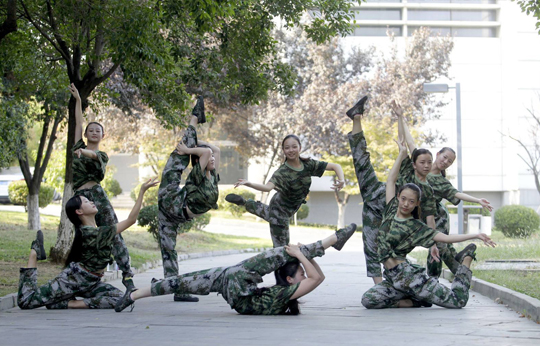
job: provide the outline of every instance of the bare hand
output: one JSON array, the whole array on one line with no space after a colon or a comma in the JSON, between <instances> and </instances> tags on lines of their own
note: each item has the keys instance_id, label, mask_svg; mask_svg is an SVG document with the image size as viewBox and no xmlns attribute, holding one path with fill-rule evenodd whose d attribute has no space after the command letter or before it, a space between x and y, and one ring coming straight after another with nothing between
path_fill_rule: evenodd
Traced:
<instances>
[{"instance_id":1,"label":"bare hand","mask_svg":"<svg viewBox=\"0 0 540 346\"><path fill-rule=\"evenodd\" d=\"M78 158L82 157L80 156L83 155L83 150L84 149L80 148L76 150L75 149L74 153Z\"/></svg>"},{"instance_id":2,"label":"bare hand","mask_svg":"<svg viewBox=\"0 0 540 346\"><path fill-rule=\"evenodd\" d=\"M402 138L398 138L398 140L395 140L394 138L395 143L398 145L399 153L406 153L407 151L407 147L404 139Z\"/></svg>"},{"instance_id":3,"label":"bare hand","mask_svg":"<svg viewBox=\"0 0 540 346\"><path fill-rule=\"evenodd\" d=\"M179 155L184 155L188 154L189 149L181 140L176 147L176 150Z\"/></svg>"},{"instance_id":4,"label":"bare hand","mask_svg":"<svg viewBox=\"0 0 540 346\"><path fill-rule=\"evenodd\" d=\"M248 186L246 185L250 182L248 180L244 179L238 179L238 181L234 184L234 188L238 188L236 187L243 185Z\"/></svg>"},{"instance_id":5,"label":"bare hand","mask_svg":"<svg viewBox=\"0 0 540 346\"><path fill-rule=\"evenodd\" d=\"M391 102L392 112L396 117L401 117L403 116L403 112L401 106L394 100Z\"/></svg>"},{"instance_id":6,"label":"bare hand","mask_svg":"<svg viewBox=\"0 0 540 346\"><path fill-rule=\"evenodd\" d=\"M345 181L336 179L334 183L331 188L337 192L339 192L344 186L344 182Z\"/></svg>"},{"instance_id":7,"label":"bare hand","mask_svg":"<svg viewBox=\"0 0 540 346\"><path fill-rule=\"evenodd\" d=\"M497 244L495 242L491 240L491 238L484 233L481 233L477 235L477 239L479 239L483 241L485 245L492 247L495 247Z\"/></svg>"},{"instance_id":8,"label":"bare hand","mask_svg":"<svg viewBox=\"0 0 540 346\"><path fill-rule=\"evenodd\" d=\"M297 257L302 255L302 254L298 245L297 245L290 244L285 246L285 249L287 253L288 254L292 257L299 258Z\"/></svg>"},{"instance_id":9,"label":"bare hand","mask_svg":"<svg viewBox=\"0 0 540 346\"><path fill-rule=\"evenodd\" d=\"M141 189L139 190L143 193L146 192L149 188L156 187L159 182L157 179L157 177L150 179L141 185Z\"/></svg>"},{"instance_id":10,"label":"bare hand","mask_svg":"<svg viewBox=\"0 0 540 346\"><path fill-rule=\"evenodd\" d=\"M433 245L430 249L430 253L432 258L431 260L431 264L434 260L436 262L440 262L440 253L438 247L435 245Z\"/></svg>"},{"instance_id":11,"label":"bare hand","mask_svg":"<svg viewBox=\"0 0 540 346\"><path fill-rule=\"evenodd\" d=\"M479 203L480 203L483 208L491 212L493 209L493 208L490 203L487 199L481 198Z\"/></svg>"},{"instance_id":12,"label":"bare hand","mask_svg":"<svg viewBox=\"0 0 540 346\"><path fill-rule=\"evenodd\" d=\"M72 95L75 99L80 100L80 96L78 90L72 82L68 88Z\"/></svg>"}]
</instances>

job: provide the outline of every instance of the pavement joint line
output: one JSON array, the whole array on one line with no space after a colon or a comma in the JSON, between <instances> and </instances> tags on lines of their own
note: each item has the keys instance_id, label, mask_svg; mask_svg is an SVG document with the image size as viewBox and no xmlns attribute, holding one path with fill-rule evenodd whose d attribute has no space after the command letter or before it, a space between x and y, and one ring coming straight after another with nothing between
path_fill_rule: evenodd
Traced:
<instances>
[{"instance_id":1,"label":"pavement joint line","mask_svg":"<svg viewBox=\"0 0 540 346\"><path fill-rule=\"evenodd\" d=\"M246 248L248 249L234 250L218 250L192 253L178 254L178 262L191 259L221 256L245 253L252 253L264 251L271 248ZM2 297L0 297L0 312L17 307L17 293L13 293ZM140 268L134 268L134 273L136 274L144 272L162 265L162 260L154 260L142 264ZM102 279L102 282L106 282L122 278L121 270L114 270L112 271L106 271Z\"/></svg>"}]
</instances>

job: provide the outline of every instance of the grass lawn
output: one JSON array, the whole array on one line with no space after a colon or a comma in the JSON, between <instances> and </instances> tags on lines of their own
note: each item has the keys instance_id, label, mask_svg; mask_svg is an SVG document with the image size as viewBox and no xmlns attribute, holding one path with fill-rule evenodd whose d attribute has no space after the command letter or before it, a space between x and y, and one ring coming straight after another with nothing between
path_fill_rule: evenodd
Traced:
<instances>
[{"instance_id":1,"label":"grass lawn","mask_svg":"<svg viewBox=\"0 0 540 346\"><path fill-rule=\"evenodd\" d=\"M494 231L491 238L497 243L497 248L489 248L477 242L477 258L478 262L473 262L472 268L474 276L480 279L497 284L528 295L535 298L540 299L540 274L537 272L530 272L506 270L475 270L475 266L479 263L489 260L520 259L533 259L540 260L540 235L538 232L527 239L520 239L506 238L502 233ZM413 251L410 255L418 260L420 264L425 265L428 252L427 250ZM469 242L454 245L458 252Z\"/></svg>"},{"instance_id":2,"label":"grass lawn","mask_svg":"<svg viewBox=\"0 0 540 346\"><path fill-rule=\"evenodd\" d=\"M26 213L16 212L0 212L0 297L17 291L19 276L19 268L26 266L32 240L35 239L35 231L26 230L27 217ZM178 235L177 244L177 253L190 253L220 250L272 247L271 241L264 239L216 234L198 231L193 231ZM137 267L148 261L161 259L161 254L157 243L146 229L138 226L134 226L122 233L129 250L133 267ZM57 235L57 226L60 218L54 216L42 215L41 220L45 243L45 248L47 252L55 243ZM43 284L57 275L63 267L48 261L38 262L39 275L37 284Z\"/></svg>"}]
</instances>

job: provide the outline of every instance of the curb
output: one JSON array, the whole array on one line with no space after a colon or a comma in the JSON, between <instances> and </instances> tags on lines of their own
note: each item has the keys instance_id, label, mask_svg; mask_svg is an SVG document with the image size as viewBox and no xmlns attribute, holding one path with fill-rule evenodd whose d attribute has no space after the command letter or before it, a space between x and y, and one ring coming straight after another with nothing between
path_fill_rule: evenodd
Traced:
<instances>
[{"instance_id":1,"label":"curb","mask_svg":"<svg viewBox=\"0 0 540 346\"><path fill-rule=\"evenodd\" d=\"M497 303L505 305L518 313L523 315L537 323L540 323L540 300L512 290L505 287L472 277L471 284L471 289L479 293L492 299ZM443 269L442 277L448 280L453 279L453 274L447 269Z\"/></svg>"},{"instance_id":2,"label":"curb","mask_svg":"<svg viewBox=\"0 0 540 346\"><path fill-rule=\"evenodd\" d=\"M190 259L230 255L236 254L261 252L271 248L247 248L249 249L235 250L220 250L204 252L181 254L178 255L178 262ZM0 311L11 309L17 307L17 293L13 293L2 297L0 297ZM148 269L152 269L162 265L162 260L157 260L142 264L140 268L132 268L135 274L147 271ZM105 272L102 281L105 282L122 278L121 271L117 270Z\"/></svg>"}]
</instances>

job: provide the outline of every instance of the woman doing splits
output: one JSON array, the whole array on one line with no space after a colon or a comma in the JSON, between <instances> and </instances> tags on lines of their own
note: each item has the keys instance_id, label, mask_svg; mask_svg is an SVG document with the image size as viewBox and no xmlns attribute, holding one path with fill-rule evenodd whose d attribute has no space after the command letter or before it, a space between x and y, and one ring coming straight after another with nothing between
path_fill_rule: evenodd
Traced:
<instances>
[{"instance_id":1,"label":"woman doing splits","mask_svg":"<svg viewBox=\"0 0 540 346\"><path fill-rule=\"evenodd\" d=\"M108 264L112 263L111 255L115 242L115 237L135 223L142 204L143 196L147 189L157 185L158 181L150 180L142 185L135 205L126 220L115 224L97 227L96 216L99 212L95 204L83 196L74 196L66 204L66 213L71 222L75 225L75 237L63 271L56 278L41 286L37 287L37 260L44 260L43 235L41 231L37 231L37 239L33 241L27 267L20 269L20 278L17 302L20 309L32 309L45 306L49 309L84 308L101 309L113 308L123 294L120 290L109 284L100 281ZM82 296L82 300L75 299Z\"/></svg>"},{"instance_id":2,"label":"woman doing splits","mask_svg":"<svg viewBox=\"0 0 540 346\"><path fill-rule=\"evenodd\" d=\"M269 222L272 241L274 247L286 246L289 242L289 220L298 210L305 201L310 189L312 176L321 177L325 171L334 171L338 179L331 188L338 191L344 186L344 174L341 165L300 157L301 148L300 139L292 134L285 137L282 143L282 148L285 155L285 161L277 170L266 184L253 183L244 179L239 179L235 187L243 185L259 191L268 192L275 188L275 194L268 205L252 199L245 200L241 195L231 194L226 196L226 201L239 205L245 205L247 211Z\"/></svg>"},{"instance_id":3,"label":"woman doing splits","mask_svg":"<svg viewBox=\"0 0 540 346\"><path fill-rule=\"evenodd\" d=\"M468 293L472 274L469 268L472 260L475 256L476 245L470 244L453 258L458 267L451 289L438 282L437 278L428 276L423 267L408 263L405 256L417 246L430 247L437 242L449 243L460 242L473 239L481 239L488 247L496 245L486 234L447 235L430 228L419 219L421 212L420 206L421 192L420 188L414 184L410 183L400 187L396 196L396 184L399 167L407 155L407 151L404 143L398 143L400 149L398 158L391 170L386 185L386 206L383 213L383 219L377 237L379 261L383 264L385 280L365 292L362 299L362 303L367 309L382 308L415 307L437 305L448 308L460 308L466 305L469 297Z\"/></svg>"},{"instance_id":4,"label":"woman doing splits","mask_svg":"<svg viewBox=\"0 0 540 346\"><path fill-rule=\"evenodd\" d=\"M160 280L153 280L150 288L141 289L127 292L114 308L118 313L133 304L135 300L151 296L171 294L189 294L207 295L211 292L219 292L231 307L241 314L258 315L299 314L297 299L313 291L325 278L323 272L313 258L324 255L326 249L332 246L339 251L356 230L356 224L351 225L320 241L306 245L291 245L270 249L230 267L219 267L185 274ZM277 285L267 288L258 288L257 284L262 282L262 276L275 271Z\"/></svg>"},{"instance_id":5,"label":"woman doing splits","mask_svg":"<svg viewBox=\"0 0 540 346\"><path fill-rule=\"evenodd\" d=\"M203 99L200 95L193 110L190 124L186 130L181 141L170 155L162 174L162 179L158 193L158 203L159 209L158 213L160 244L163 262L164 277L176 277L179 271L176 247L177 232L179 225L203 214L213 208L217 209L219 175L218 171L220 159L220 149L213 145L198 140L195 126L206 122ZM198 302L198 298L185 295L174 295L174 301ZM191 157L192 169L187 178L183 188L179 187L184 170L188 167Z\"/></svg>"}]
</instances>

